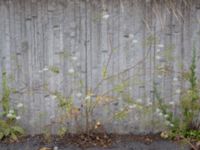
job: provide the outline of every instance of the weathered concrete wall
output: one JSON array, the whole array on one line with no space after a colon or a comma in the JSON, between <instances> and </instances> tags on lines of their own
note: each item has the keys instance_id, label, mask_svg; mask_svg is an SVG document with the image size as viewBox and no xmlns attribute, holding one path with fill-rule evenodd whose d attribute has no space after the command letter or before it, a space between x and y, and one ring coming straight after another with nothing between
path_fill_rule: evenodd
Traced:
<instances>
[{"instance_id":1,"label":"weathered concrete wall","mask_svg":"<svg viewBox=\"0 0 200 150\"><path fill-rule=\"evenodd\" d=\"M198 58L200 57L200 44L199 40L200 26L200 0L193 1L187 5L183 2L177 2L173 4L155 3L149 0L144 1L132 0L25 0L0 0L0 61L1 59L0 73L5 66L9 78L10 86L19 91L12 94L11 98L13 105L21 101L25 106L21 121L28 131L34 133L43 132L45 127L55 118L59 118L59 110L55 97L50 95L49 91L61 91L66 97L72 94L74 98L74 102L77 106L81 106L84 98L80 98L80 93L84 96L85 92L95 88L99 82L103 79L103 75L108 76L120 73L113 79L104 81L99 88L97 93L101 94L115 87L115 92L108 92L107 95L119 98L112 103L97 108L94 114L96 119L101 121L110 132L114 132L125 133L130 132L137 133L158 131L162 126L157 122L158 116L151 113L146 113L138 108L130 110L126 119L122 121L113 120L113 115L118 111L127 107L126 96L128 95L137 101L147 105L154 102L153 83L157 83L162 95L166 101L172 101L177 102L179 95L178 89L183 85L178 74L184 70L188 70L191 58L193 42L195 42ZM116 94L117 89L116 85L122 83L124 80L128 82L123 92ZM75 126L75 122L70 121L70 126ZM55 68L59 69L59 73L55 73ZM200 69L198 66L197 71L199 77ZM176 8L173 11L169 8ZM199 58L197 64L200 65Z\"/></svg>"}]
</instances>

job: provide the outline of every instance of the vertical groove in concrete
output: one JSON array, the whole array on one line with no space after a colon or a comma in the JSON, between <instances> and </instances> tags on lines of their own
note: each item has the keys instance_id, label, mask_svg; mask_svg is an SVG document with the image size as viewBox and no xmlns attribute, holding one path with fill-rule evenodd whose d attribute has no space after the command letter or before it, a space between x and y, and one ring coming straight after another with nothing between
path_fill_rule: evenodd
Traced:
<instances>
[{"instance_id":1,"label":"vertical groove in concrete","mask_svg":"<svg viewBox=\"0 0 200 150\"><path fill-rule=\"evenodd\" d=\"M21 94L13 94L12 99L13 105L19 102L23 102L25 106L24 116L22 116L22 124L27 128L29 132L35 133L42 132L44 127L49 124L52 117L59 117L58 112L61 112L57 107L57 101L52 99L51 94L43 89L36 89L38 86L47 84L50 92L60 91L66 97L73 93L75 103L80 106L84 99L77 98L76 95L79 91L84 95L92 88L96 87L97 83L102 80L102 71L106 64L109 57L110 52L114 50L107 68L107 76L114 75L120 72L125 72L115 77L114 81L108 80L103 82L97 91L98 95L119 85L123 80L130 79L125 90L132 99L132 101L142 99L142 103L146 104L149 100L153 102L155 99L153 92L153 87L154 83L158 83L160 87L161 96L168 97L165 101L177 101L180 95L174 95L174 90L185 86L184 82L179 81L174 85L173 78L178 76L178 72L183 72L188 69L189 64L191 60L191 52L193 41L198 41L200 13L199 2L197 0L191 5L185 6L184 2L176 6L183 16L176 16L165 4L161 3L154 4L152 1L122 0L114 0L110 1L104 0L99 1L85 0L10 0L0 0L0 67L0 74L4 65L9 75L14 77L14 81L9 81L14 88L20 89L25 87L25 92ZM123 121L112 120L111 116L121 109L128 105L123 97L124 95L114 92L110 92L107 96L114 96L118 98L116 102L97 109L95 119L105 120L106 127L112 131L127 132L144 132L148 130L147 125L157 118L153 115L147 116L136 110L131 111L128 118ZM162 54L168 46L175 44L175 47L172 53L174 61L168 62L174 73L164 76L160 80L157 68L161 61L157 57L158 44L162 44L166 47L160 49L164 62L167 58ZM55 66L59 68L60 74L54 74L50 70L40 73L46 67ZM69 74L69 70L75 65L79 66L75 70L80 77L80 80L74 76ZM144 60L131 70L125 71L125 70L141 61ZM78 59L76 63L73 62L71 56L77 55ZM82 90L78 85L81 79L84 86ZM197 54L199 57L199 42L197 42ZM158 129L152 125L151 131ZM156 11L162 12L158 15ZM197 68L198 76L200 70ZM105 13L109 14L106 18ZM83 116L80 120L84 121Z\"/></svg>"}]
</instances>

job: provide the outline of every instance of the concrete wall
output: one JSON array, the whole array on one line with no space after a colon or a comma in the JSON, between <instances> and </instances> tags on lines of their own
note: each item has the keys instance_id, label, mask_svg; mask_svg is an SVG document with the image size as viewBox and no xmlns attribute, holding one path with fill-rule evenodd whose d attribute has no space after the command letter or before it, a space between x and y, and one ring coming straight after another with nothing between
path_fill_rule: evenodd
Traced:
<instances>
[{"instance_id":1,"label":"concrete wall","mask_svg":"<svg viewBox=\"0 0 200 150\"><path fill-rule=\"evenodd\" d=\"M156 3L150 0L57 0L0 0L0 61L1 59L0 73L5 66L7 72L10 85L15 91L11 96L13 106L19 102L23 103L24 107L20 122L30 133L41 133L51 121L59 118L61 111L57 106L58 102L52 93L56 91L63 93L66 97L72 95L74 99L74 103L80 110L84 100L84 94L91 89L94 89L103 78L114 75L114 78L110 78L101 84L95 94L100 95L108 91L107 96L116 97L115 101L108 104L98 106L94 112L94 117L105 125L105 127L109 132L128 133L134 133L153 132L163 129L162 120L155 114L148 110L147 112L139 108L130 108L128 115L123 121L113 119L114 114L129 107L129 103L141 103L145 105L155 104L155 100L153 92L153 82L157 84L159 90L167 103L173 101L177 104L180 94L178 90L186 85L180 79L180 72L188 70L191 60L192 49L194 41L197 49L198 65L200 66L200 41L199 43L200 29L200 1L196 0L190 2L186 5L183 1ZM68 127L72 131L76 131L76 121L69 119ZM84 124L84 115L82 111L82 117L78 119L80 124ZM122 83L125 83L124 92L118 92L122 87ZM58 125L49 128L54 131ZM200 67L198 67L197 70L199 78ZM54 72L59 68L59 73ZM114 92L109 90L115 88ZM176 108L173 106L175 113Z\"/></svg>"}]
</instances>

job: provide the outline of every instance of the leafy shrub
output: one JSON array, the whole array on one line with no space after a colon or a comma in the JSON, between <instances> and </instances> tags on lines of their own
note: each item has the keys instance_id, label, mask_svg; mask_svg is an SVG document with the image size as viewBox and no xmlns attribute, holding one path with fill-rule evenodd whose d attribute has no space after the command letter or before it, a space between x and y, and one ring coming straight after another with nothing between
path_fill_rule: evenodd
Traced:
<instances>
[{"instance_id":1,"label":"leafy shrub","mask_svg":"<svg viewBox=\"0 0 200 150\"><path fill-rule=\"evenodd\" d=\"M195 70L196 70L196 51L194 47L193 52L192 63L190 67L190 70L188 80L190 84L190 88L183 94L181 101L181 108L183 116L182 124L183 123L185 124L184 128L185 130L192 129L192 128L197 129L198 127L194 124L194 120L197 119L198 116L200 112L200 104L199 100L200 96L199 92L198 87L197 88L198 83Z\"/></svg>"},{"instance_id":2,"label":"leafy shrub","mask_svg":"<svg viewBox=\"0 0 200 150\"><path fill-rule=\"evenodd\" d=\"M6 71L5 73L5 70L2 74L2 82L3 92L1 101L2 107L3 112L1 113L0 124L0 140L7 138L13 141L17 141L19 136L23 134L24 134L24 130L19 126L16 123L16 121L20 119L20 116L17 116L17 109L15 110L10 109L10 97L11 91L7 83ZM23 106L20 102L17 106L19 108Z\"/></svg>"},{"instance_id":3,"label":"leafy shrub","mask_svg":"<svg viewBox=\"0 0 200 150\"><path fill-rule=\"evenodd\" d=\"M196 75L196 49L194 48L193 50L192 61L189 72L188 71L186 81L190 83L190 87L185 91L183 93L181 96L180 101L180 106L179 108L181 115L178 117L171 115L173 114L171 110L167 108L165 104L163 104L162 99L159 95L157 91L157 88L154 89L155 94L159 104L158 106L162 111L163 113L168 115L167 120L173 124L170 131L166 135L163 131L161 135L162 137L166 137L177 138L175 137L190 138L200 140L200 130L198 121L198 117L200 113L200 103L199 98L200 100L200 95L198 87L198 81Z\"/></svg>"}]
</instances>

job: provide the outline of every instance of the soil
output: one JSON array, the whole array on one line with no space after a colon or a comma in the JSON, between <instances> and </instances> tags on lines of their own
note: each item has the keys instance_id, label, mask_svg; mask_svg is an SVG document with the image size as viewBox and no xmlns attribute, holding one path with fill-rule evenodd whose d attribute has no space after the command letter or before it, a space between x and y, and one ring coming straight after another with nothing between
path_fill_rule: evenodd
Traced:
<instances>
[{"instance_id":1,"label":"soil","mask_svg":"<svg viewBox=\"0 0 200 150\"><path fill-rule=\"evenodd\" d=\"M21 138L18 142L13 143L9 143L5 141L0 143L0 150L55 150L109 150L190 150L190 149L189 145L188 145L181 143L161 139L159 135L142 135L144 136L136 135L120 135L112 134L108 135L104 134L94 134L94 133L89 135L83 134L68 134L61 138L57 136L52 136L48 138L44 138L44 136L42 135L33 136L29 136Z\"/></svg>"}]
</instances>

